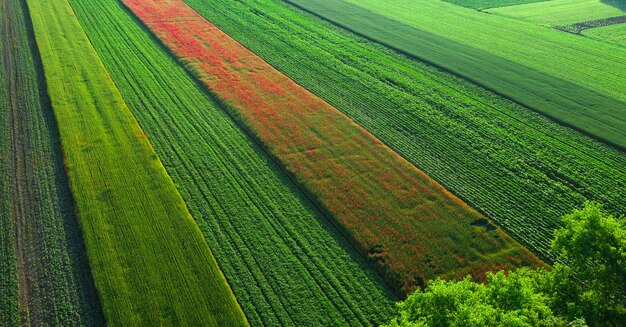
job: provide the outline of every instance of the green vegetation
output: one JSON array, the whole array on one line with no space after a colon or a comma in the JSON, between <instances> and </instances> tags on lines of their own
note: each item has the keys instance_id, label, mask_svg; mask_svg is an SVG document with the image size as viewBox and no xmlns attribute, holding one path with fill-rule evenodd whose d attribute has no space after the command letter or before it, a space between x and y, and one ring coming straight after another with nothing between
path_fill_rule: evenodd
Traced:
<instances>
[{"instance_id":1,"label":"green vegetation","mask_svg":"<svg viewBox=\"0 0 626 327\"><path fill-rule=\"evenodd\" d=\"M28 4L32 19L35 37L41 54L48 91L54 113L58 121L65 166L75 201L89 261L108 325L212 325L216 326L245 325L246 320L198 228L156 154L119 93L84 32L68 2L64 0L41 1L29 0Z\"/></svg>"},{"instance_id":2,"label":"green vegetation","mask_svg":"<svg viewBox=\"0 0 626 327\"><path fill-rule=\"evenodd\" d=\"M0 321L4 322L12 326L17 325L19 319L18 312L19 310L17 284L16 261L14 242L13 226L10 205L9 190L11 171L10 139L11 127L8 113L9 103L9 98L6 91L8 79L6 72L5 60L0 60L0 105L0 291ZM6 9L7 1L0 1L0 14L2 18L0 22L0 53L4 54L7 49L6 42L4 37L6 28L5 25L10 21L4 17L7 13Z\"/></svg>"},{"instance_id":3,"label":"green vegetation","mask_svg":"<svg viewBox=\"0 0 626 327\"><path fill-rule=\"evenodd\" d=\"M626 24L619 24L613 25L600 27L584 30L582 33L582 35L595 39L602 41L607 42L626 47Z\"/></svg>"},{"instance_id":4,"label":"green vegetation","mask_svg":"<svg viewBox=\"0 0 626 327\"><path fill-rule=\"evenodd\" d=\"M626 93L623 87L626 83L626 75L618 73L626 69L626 62L620 59L626 56L626 49L617 48L536 25L499 16L485 14L437 1L396 0L389 2L370 0L292 0L288 1L355 32L412 56L444 68L570 126L578 129L616 146L626 149Z\"/></svg>"},{"instance_id":5,"label":"green vegetation","mask_svg":"<svg viewBox=\"0 0 626 327\"><path fill-rule=\"evenodd\" d=\"M587 203L584 208L564 217L564 227L557 232L553 247L560 260L568 262L569 266L557 263L552 271L522 269L506 274L502 271L489 275L487 284L478 284L467 279L457 282L438 279L429 283L427 290L415 292L405 301L398 305L400 316L392 321L390 326L584 326L588 323L592 326L619 326L626 318L626 220L622 217L617 218L602 212L600 205Z\"/></svg>"},{"instance_id":6,"label":"green vegetation","mask_svg":"<svg viewBox=\"0 0 626 327\"><path fill-rule=\"evenodd\" d=\"M626 156L528 110L520 107L460 79L399 55L383 47L360 38L277 1L242 1L234 3L223 1L187 0L189 4L216 25L301 85L307 88L347 115L428 174L501 225L512 235L537 253L547 256L553 231L559 224L559 218L573 207L579 206L587 199L602 202L613 212L625 212L626 206L620 194L626 192Z\"/></svg>"},{"instance_id":7,"label":"green vegetation","mask_svg":"<svg viewBox=\"0 0 626 327\"><path fill-rule=\"evenodd\" d=\"M264 325L435 326L615 326L626 320L626 157L625 24L586 30L583 37L552 30L536 19L570 20L624 10L623 0L556 1L516 7L526 18L484 13L482 9L534 0L448 0L461 6L432 0L0 0L0 324L9 326L60 325L239 326ZM544 258L557 263L551 268L507 270L514 266L541 265L532 254L511 239L503 230ZM422 288L398 306L400 314L394 319L392 289L417 287ZM336 18L338 25L302 9L304 5ZM219 28L215 28L181 3L185 1ZM156 32L156 38L128 7ZM449 279L472 274L459 282ZM563 125L571 125L596 139Z\"/></svg>"},{"instance_id":8,"label":"green vegetation","mask_svg":"<svg viewBox=\"0 0 626 327\"><path fill-rule=\"evenodd\" d=\"M332 225L303 196L295 186L254 142L241 131L194 80L140 24L117 0L72 0L71 5L121 93L149 138L193 214L251 324L273 326L337 325L366 326L371 322L379 324L390 319L395 299L381 280Z\"/></svg>"},{"instance_id":9,"label":"green vegetation","mask_svg":"<svg viewBox=\"0 0 626 327\"><path fill-rule=\"evenodd\" d=\"M483 9L502 7L509 6L514 6L523 4L532 3L542 2L548 0L442 0L454 4L469 8L482 10Z\"/></svg>"},{"instance_id":10,"label":"green vegetation","mask_svg":"<svg viewBox=\"0 0 626 327\"><path fill-rule=\"evenodd\" d=\"M408 327L425 326L440 327L457 326L461 327L482 326L488 327L507 326L525 327L546 326L566 326L568 321L555 316L550 307L550 300L542 291L542 286L537 280L545 278L545 271L536 272L526 268L506 274L502 271L495 274L489 273L485 284L473 282L469 277L461 281L447 281L440 279L430 282L426 290L416 292L403 302L398 304L399 317L393 320L387 327Z\"/></svg>"},{"instance_id":11,"label":"green vegetation","mask_svg":"<svg viewBox=\"0 0 626 327\"><path fill-rule=\"evenodd\" d=\"M436 276L463 277L468 273L479 274L494 266L510 269L524 265L541 266L543 262L466 204L333 107L300 86L206 20L179 0L125 0L124 2L207 88L209 92L217 97L234 120L254 137L313 201L338 227L399 294L409 293L425 280Z\"/></svg>"},{"instance_id":12,"label":"green vegetation","mask_svg":"<svg viewBox=\"0 0 626 327\"><path fill-rule=\"evenodd\" d=\"M607 18L626 14L626 3L621 6L617 5L618 0L613 1L599 0L553 0L548 1L489 10L489 12L495 14L550 26L565 25L577 23L592 20Z\"/></svg>"},{"instance_id":13,"label":"green vegetation","mask_svg":"<svg viewBox=\"0 0 626 327\"><path fill-rule=\"evenodd\" d=\"M2 98L7 100L0 116L3 133L0 151L4 169L0 169L2 181L0 216L2 227L0 233L9 237L6 242L2 241L2 251L17 251L2 259L3 272L0 279L14 285L2 285L2 296L16 300L0 304L1 310L14 313L18 303L20 325L45 325L55 321L74 326L87 325L92 326L101 325L103 321L90 270L88 266L69 188L63 169L57 130L52 111L45 93L45 86L27 14L22 2L18 0L1 0L0 13L2 17L0 44L7 44L0 53L4 66L0 66L0 80L4 81L1 91ZM17 325L16 317L0 314L0 322Z\"/></svg>"}]
</instances>

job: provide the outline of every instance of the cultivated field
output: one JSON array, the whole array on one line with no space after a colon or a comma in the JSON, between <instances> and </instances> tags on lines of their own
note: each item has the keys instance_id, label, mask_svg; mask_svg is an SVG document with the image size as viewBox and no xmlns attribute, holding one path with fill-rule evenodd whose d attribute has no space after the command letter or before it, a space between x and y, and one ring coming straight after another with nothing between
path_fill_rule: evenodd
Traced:
<instances>
[{"instance_id":1,"label":"cultivated field","mask_svg":"<svg viewBox=\"0 0 626 327\"><path fill-rule=\"evenodd\" d=\"M277 1L243 1L236 5L225 6L226 2L195 0L188 3L195 9L233 37L291 78L332 104L421 169L500 224L518 240L543 256L547 256L553 229L558 226L559 217L568 212L570 207L579 206L587 199L604 203L616 213L626 210L622 195L626 190L626 158L623 154L466 82L442 72L399 55ZM281 33L266 33L277 29Z\"/></svg>"},{"instance_id":2,"label":"cultivated field","mask_svg":"<svg viewBox=\"0 0 626 327\"><path fill-rule=\"evenodd\" d=\"M419 1L399 0L388 2L369 0L290 0L288 1L364 36L417 58L434 64L497 92L556 120L623 149L626 145L626 95L623 87L626 83L626 75L618 73L626 69L626 62L618 59L626 56L626 50L595 42L530 23L483 13L438 1ZM505 31L497 38L492 37L493 31Z\"/></svg>"},{"instance_id":3,"label":"cultivated field","mask_svg":"<svg viewBox=\"0 0 626 327\"><path fill-rule=\"evenodd\" d=\"M513 6L522 4L542 2L548 0L442 0L447 2L465 7L475 9L483 9L503 7L509 6Z\"/></svg>"},{"instance_id":4,"label":"cultivated field","mask_svg":"<svg viewBox=\"0 0 626 327\"><path fill-rule=\"evenodd\" d=\"M186 65L222 102L234 118L261 142L301 187L358 247L396 290L409 291L437 275L459 277L471 272L477 276L492 266L538 265L536 258L495 227L479 214L339 112L290 80L225 34L178 0L160 2L128 0L124 2Z\"/></svg>"},{"instance_id":5,"label":"cultivated field","mask_svg":"<svg viewBox=\"0 0 626 327\"><path fill-rule=\"evenodd\" d=\"M626 318L626 276L626 95L626 6L615 0L0 0L0 327L59 326L395 326L436 325L525 326L617 325Z\"/></svg>"},{"instance_id":6,"label":"cultivated field","mask_svg":"<svg viewBox=\"0 0 626 327\"><path fill-rule=\"evenodd\" d=\"M591 38L621 46L626 47L626 24L619 24L613 25L600 27L584 30L581 34L590 38Z\"/></svg>"},{"instance_id":7,"label":"cultivated field","mask_svg":"<svg viewBox=\"0 0 626 327\"><path fill-rule=\"evenodd\" d=\"M65 165L74 197L89 260L105 317L110 325L162 324L207 325L223 326L247 324L239 307L200 232L168 175L113 83L67 2L63 0L44 1L29 1L28 2L36 39L41 55L50 99L59 127Z\"/></svg>"},{"instance_id":8,"label":"cultivated field","mask_svg":"<svg viewBox=\"0 0 626 327\"><path fill-rule=\"evenodd\" d=\"M9 105L6 91L3 91L0 100L0 203L0 289L2 292L0 295L0 320L12 325L17 325L19 319L18 314L19 306L18 302L16 264L15 248L11 246L14 242L13 226L10 208L10 204L9 191L12 172L11 174L10 133L11 127L8 112ZM7 84L6 66L8 66L4 59L0 61L0 89L6 90ZM7 48L3 36L0 40L0 51L4 54ZM2 36L5 29L4 23L9 20L2 17ZM2 10L6 7L6 2L0 2Z\"/></svg>"},{"instance_id":9,"label":"cultivated field","mask_svg":"<svg viewBox=\"0 0 626 327\"><path fill-rule=\"evenodd\" d=\"M368 325L372 322L379 324L389 320L395 299L388 288L329 221L318 212L287 177L251 139L245 135L193 79L145 29L135 23L134 16L117 2L108 0L70 1L77 16L124 98L150 140L182 195L215 255L251 325L307 325L316 322L323 325ZM121 33L127 36L123 41L109 42Z\"/></svg>"},{"instance_id":10,"label":"cultivated field","mask_svg":"<svg viewBox=\"0 0 626 327\"><path fill-rule=\"evenodd\" d=\"M0 125L4 132L0 139L0 243L3 251L0 257L0 281L0 321L4 325L45 325L50 322L61 321L69 325L102 326L103 319L86 256L72 198L63 169L57 127L47 98L45 85L28 15L22 2L18 0L1 0L0 5L1 22L0 29L0 45L4 47L1 52L0 77L3 103L0 107Z\"/></svg>"},{"instance_id":11,"label":"cultivated field","mask_svg":"<svg viewBox=\"0 0 626 327\"><path fill-rule=\"evenodd\" d=\"M620 1L592 0L553 0L547 1L508 7L492 9L488 12L495 14L550 26L565 25L606 18L624 15L626 14L626 4L620 3Z\"/></svg>"}]
</instances>

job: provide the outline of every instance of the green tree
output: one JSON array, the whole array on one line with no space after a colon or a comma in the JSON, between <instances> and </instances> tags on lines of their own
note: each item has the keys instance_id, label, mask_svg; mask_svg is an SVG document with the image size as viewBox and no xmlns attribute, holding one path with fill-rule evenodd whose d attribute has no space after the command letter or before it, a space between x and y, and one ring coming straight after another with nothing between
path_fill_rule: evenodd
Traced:
<instances>
[{"instance_id":1,"label":"green tree","mask_svg":"<svg viewBox=\"0 0 626 327\"><path fill-rule=\"evenodd\" d=\"M602 212L601 205L588 202L583 208L563 217L564 227L556 232L553 249L560 261L569 264L556 263L552 270L522 268L507 274L503 271L488 274L486 284L473 282L469 276L460 281L447 281L439 279L430 282L425 290L418 290L398 305L399 316L390 323L388 327L430 326L586 326L587 321L591 326L618 325L626 320L624 307L626 302L626 226L623 218L617 219Z\"/></svg>"},{"instance_id":2,"label":"green tree","mask_svg":"<svg viewBox=\"0 0 626 327\"><path fill-rule=\"evenodd\" d=\"M497 273L488 273L487 283L483 284L474 282L468 277L461 281L447 281L439 279L430 282L426 291L418 291L409 296L404 302L398 304L400 316L391 323L389 327L404 326L513 326L549 326L566 325L563 321L552 313L548 296L538 291L541 285L536 282L541 279L540 275L547 274L545 270L532 270L525 268L508 274L501 271Z\"/></svg>"},{"instance_id":3,"label":"green tree","mask_svg":"<svg viewBox=\"0 0 626 327\"><path fill-rule=\"evenodd\" d=\"M552 247L559 257L559 261L566 262L567 266L559 264L555 265L552 278L552 290L557 291L560 296L555 299L554 307L558 312L570 315L583 315L591 325L600 325L608 323L616 326L621 322L626 321L626 316L624 309L626 302L626 222L624 218L617 219L610 215L605 214L599 204L587 203L583 209L577 210L563 218L565 227L557 231Z\"/></svg>"}]
</instances>

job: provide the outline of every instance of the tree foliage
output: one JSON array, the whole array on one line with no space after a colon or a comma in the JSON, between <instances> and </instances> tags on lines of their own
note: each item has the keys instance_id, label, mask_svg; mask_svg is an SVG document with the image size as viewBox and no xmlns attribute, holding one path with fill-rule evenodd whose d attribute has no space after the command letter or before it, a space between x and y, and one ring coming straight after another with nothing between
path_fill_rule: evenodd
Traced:
<instances>
[{"instance_id":1,"label":"tree foliage","mask_svg":"<svg viewBox=\"0 0 626 327\"><path fill-rule=\"evenodd\" d=\"M563 218L565 227L557 231L552 250L558 254L560 261L566 262L568 266L557 264L554 269L549 284L556 295L554 309L569 316L577 315L582 316L592 325L600 325L608 323L618 324L622 319L626 319L626 313L624 308L626 301L626 220L604 214L600 205L588 202L583 209L577 210Z\"/></svg>"},{"instance_id":2,"label":"tree foliage","mask_svg":"<svg viewBox=\"0 0 626 327\"><path fill-rule=\"evenodd\" d=\"M404 301L398 304L399 316L390 323L389 327L412 326L587 326L617 326L626 319L626 228L624 220L603 213L600 205L588 202L583 209L577 210L563 218L564 227L557 231L552 247L561 262L554 265L552 270L523 268L510 272L489 273L485 284L474 282L469 276L460 281L447 281L439 279L430 282L425 290L415 292Z\"/></svg>"}]
</instances>

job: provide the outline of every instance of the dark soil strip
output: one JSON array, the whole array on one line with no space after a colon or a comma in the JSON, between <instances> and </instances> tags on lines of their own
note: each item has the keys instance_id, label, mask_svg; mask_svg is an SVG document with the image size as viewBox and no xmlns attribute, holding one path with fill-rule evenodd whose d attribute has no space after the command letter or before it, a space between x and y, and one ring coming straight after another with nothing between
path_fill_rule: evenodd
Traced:
<instances>
[{"instance_id":1,"label":"dark soil strip","mask_svg":"<svg viewBox=\"0 0 626 327\"><path fill-rule=\"evenodd\" d=\"M555 29L575 34L580 34L584 30L597 27L607 26L621 24L626 23L626 15L622 15L624 16L619 16L602 19L588 21L572 24L560 26L554 26Z\"/></svg>"},{"instance_id":2,"label":"dark soil strip","mask_svg":"<svg viewBox=\"0 0 626 327\"><path fill-rule=\"evenodd\" d=\"M70 326L102 325L104 321L86 257L71 195L63 168L57 127L46 95L45 84L26 8L21 0L0 0L2 23L1 33L3 70L6 86L3 91L8 106L6 114L9 128L8 140L10 181L8 194L13 225L19 296L20 325L39 326L55 325Z\"/></svg>"}]
</instances>

